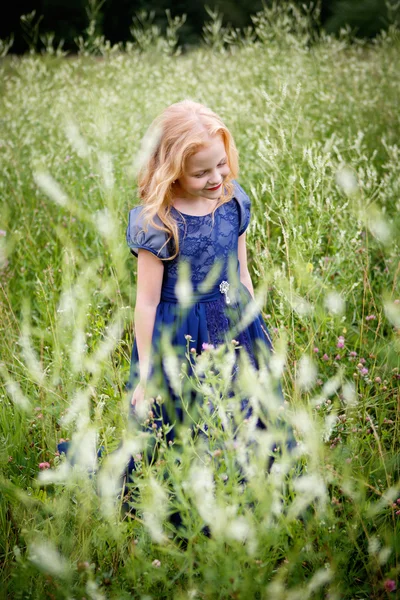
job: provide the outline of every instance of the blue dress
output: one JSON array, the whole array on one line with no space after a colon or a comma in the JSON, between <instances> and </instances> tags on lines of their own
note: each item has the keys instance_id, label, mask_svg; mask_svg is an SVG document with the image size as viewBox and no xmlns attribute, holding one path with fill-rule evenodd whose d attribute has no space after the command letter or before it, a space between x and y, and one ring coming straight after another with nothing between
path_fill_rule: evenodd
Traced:
<instances>
[{"instance_id":1,"label":"blue dress","mask_svg":"<svg viewBox=\"0 0 400 600\"><path fill-rule=\"evenodd\" d=\"M171 421L171 400L172 404L172 419L175 415L177 421L182 421L183 415L181 403L168 376L163 362L161 340L164 332L168 331L170 342L182 359L191 354L199 355L210 345L216 347L225 342L238 344L239 352L246 351L253 366L258 369L258 357L257 350L261 346L271 352L272 346L270 334L260 312L244 327L240 327L244 311L252 297L246 287L240 283L240 265L238 259L238 239L247 229L250 219L250 198L235 180L233 199L215 209L214 215L196 216L183 214L173 207L172 213L176 219L179 230L179 254L174 260L164 261L164 271L160 301L157 309L152 343L153 347L153 374L162 394L166 393L169 401L161 405L160 421ZM136 257L139 249L144 249L163 259L171 256L166 233L150 225L146 232L143 228L142 206L130 210L127 231L127 244ZM139 362L136 341L132 351L130 376L127 388L132 389L138 381L138 368ZM185 284L178 285L180 270L185 262L191 280ZM191 390L193 404L203 401ZM167 434L167 441L175 439L173 430ZM245 400L242 404L242 410L248 406ZM264 427L260 420L257 426Z\"/></svg>"}]
</instances>

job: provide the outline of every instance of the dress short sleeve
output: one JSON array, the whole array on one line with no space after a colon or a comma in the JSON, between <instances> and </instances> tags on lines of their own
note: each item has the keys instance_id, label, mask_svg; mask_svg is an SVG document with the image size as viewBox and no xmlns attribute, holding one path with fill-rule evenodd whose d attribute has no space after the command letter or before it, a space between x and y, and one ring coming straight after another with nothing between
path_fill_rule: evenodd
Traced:
<instances>
[{"instance_id":1,"label":"dress short sleeve","mask_svg":"<svg viewBox=\"0 0 400 600\"><path fill-rule=\"evenodd\" d=\"M143 213L142 214L143 206L138 206L130 210L129 215L128 226L126 232L126 241L133 255L138 256L138 249L144 249L151 252L160 259L164 259L169 257L168 243L168 236L166 232L158 229L150 224L145 227ZM157 217L153 220L158 224L162 225L161 220Z\"/></svg>"},{"instance_id":2,"label":"dress short sleeve","mask_svg":"<svg viewBox=\"0 0 400 600\"><path fill-rule=\"evenodd\" d=\"M249 224L250 220L250 205L251 205L249 197L240 185L235 179L234 182L234 197L236 200L239 207L239 213L240 217L239 224L239 236L243 234L247 228Z\"/></svg>"}]
</instances>

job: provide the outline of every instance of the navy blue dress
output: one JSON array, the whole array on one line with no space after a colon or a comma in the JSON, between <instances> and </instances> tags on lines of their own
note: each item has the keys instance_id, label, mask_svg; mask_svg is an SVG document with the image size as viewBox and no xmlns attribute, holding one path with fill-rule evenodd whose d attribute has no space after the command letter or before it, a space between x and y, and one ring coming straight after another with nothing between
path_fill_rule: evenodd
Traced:
<instances>
[{"instance_id":1,"label":"navy blue dress","mask_svg":"<svg viewBox=\"0 0 400 600\"><path fill-rule=\"evenodd\" d=\"M239 352L246 351L253 366L258 367L258 350L260 343L270 351L272 347L270 334L260 312L244 327L240 325L245 308L252 299L246 287L240 283L240 265L238 259L238 239L247 229L250 219L250 199L239 184L234 180L234 196L230 201L218 207L213 214L202 216L186 215L173 208L172 212L178 224L180 245L178 257L170 261L165 261L160 303L157 308L153 337L153 379L161 395L166 394L169 401L161 405L160 420L171 422L171 410L177 421L182 421L183 415L181 403L168 376L161 341L164 333L168 332L170 342L184 361L190 349L198 356L210 345L216 347L225 342L230 344L238 342ZM171 256L166 233L150 225L146 232L143 227L142 206L130 210L127 231L127 243L135 257L140 249L144 249L163 259ZM139 362L137 347L135 341L132 352L128 389L134 388L138 380ZM185 261L190 278L190 284L177 286L179 272ZM191 402L202 401L196 394L192 391ZM167 441L175 439L173 430L168 433ZM247 402L242 402L242 410L247 406Z\"/></svg>"}]
</instances>

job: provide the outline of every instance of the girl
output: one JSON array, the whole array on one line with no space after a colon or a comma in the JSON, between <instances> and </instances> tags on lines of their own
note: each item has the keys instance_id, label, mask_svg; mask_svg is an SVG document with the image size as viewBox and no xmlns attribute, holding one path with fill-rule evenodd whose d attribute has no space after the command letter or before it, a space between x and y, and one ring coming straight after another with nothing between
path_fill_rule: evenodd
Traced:
<instances>
[{"instance_id":1,"label":"girl","mask_svg":"<svg viewBox=\"0 0 400 600\"><path fill-rule=\"evenodd\" d=\"M219 117L204 105L187 100L169 106L153 123L148 134L153 147L139 172L138 187L142 204L130 211L127 232L127 241L132 253L138 258L135 322L135 336L128 389L132 389L131 402L134 413L139 413L145 399L149 379L158 378L156 387L163 386L177 419L182 421L182 405L170 376L162 350L162 339L165 332L170 331L169 342L182 358L198 355L225 342L238 348L238 353L245 351L254 368L259 366L257 348L272 350L269 332L259 312L243 327L243 314L254 294L247 264L246 233L250 218L250 199L236 180L238 173L238 155L232 135ZM163 403L159 423L172 422ZM191 280L183 284L179 275L185 264ZM167 441L174 439L173 429L167 433ZM258 426L265 428L259 419Z\"/></svg>"}]
</instances>

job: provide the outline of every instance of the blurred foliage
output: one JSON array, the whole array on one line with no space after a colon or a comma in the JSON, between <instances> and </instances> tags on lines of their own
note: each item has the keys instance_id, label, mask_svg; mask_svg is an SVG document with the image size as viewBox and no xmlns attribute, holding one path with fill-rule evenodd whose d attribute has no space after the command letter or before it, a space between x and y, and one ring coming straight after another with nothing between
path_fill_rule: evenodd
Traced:
<instances>
[{"instance_id":1,"label":"blurred foliage","mask_svg":"<svg viewBox=\"0 0 400 600\"><path fill-rule=\"evenodd\" d=\"M154 24L164 35L168 26L168 9L172 18L186 16L185 22L179 32L179 45L185 49L199 44L202 38L203 25L208 20L207 3L178 0L173 3L168 0L69 0L24 0L8 7L7 13L3 13L0 23L0 38L10 40L12 35L13 42L12 51L16 53L24 53L32 46L21 16L33 16L34 29L41 42L40 47L46 46L49 34L57 45L62 43L64 48L70 52L77 52L77 39L82 35L93 20L93 8L95 12L96 35L103 36L112 45L131 40L131 25L137 15L144 12L153 14ZM309 12L321 11L321 22L314 21L314 28L324 27L328 33L339 34L342 29L348 27L360 37L372 37L399 19L399 4L391 0L317 0L305 2L295 0L293 4ZM258 12L275 6L284 6L285 2L255 0L251 3L241 0L218 0L208 3L210 9L219 13L222 18L222 26L243 30L252 25L252 16Z\"/></svg>"},{"instance_id":2,"label":"blurred foliage","mask_svg":"<svg viewBox=\"0 0 400 600\"><path fill-rule=\"evenodd\" d=\"M399 24L400 20L400 3L391 1L385 2L381 0L336 0L333 4L330 11L332 15L327 18L325 23L325 27L328 33L338 33L342 28L350 27L358 37L369 38L373 37L392 24Z\"/></svg>"}]
</instances>

